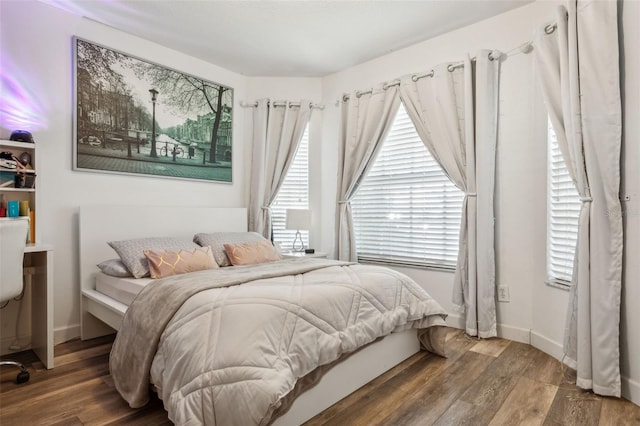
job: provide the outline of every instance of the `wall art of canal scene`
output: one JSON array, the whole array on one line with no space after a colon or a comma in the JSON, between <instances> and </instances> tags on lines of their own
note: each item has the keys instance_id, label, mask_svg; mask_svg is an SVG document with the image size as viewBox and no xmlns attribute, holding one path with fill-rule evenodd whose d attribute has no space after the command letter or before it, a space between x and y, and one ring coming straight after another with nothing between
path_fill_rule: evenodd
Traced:
<instances>
[{"instance_id":1,"label":"wall art of canal scene","mask_svg":"<svg viewBox=\"0 0 640 426\"><path fill-rule=\"evenodd\" d=\"M232 182L232 125L233 89L169 68L133 57L124 53L74 37L75 57L74 169L159 176L173 178Z\"/></svg>"}]
</instances>

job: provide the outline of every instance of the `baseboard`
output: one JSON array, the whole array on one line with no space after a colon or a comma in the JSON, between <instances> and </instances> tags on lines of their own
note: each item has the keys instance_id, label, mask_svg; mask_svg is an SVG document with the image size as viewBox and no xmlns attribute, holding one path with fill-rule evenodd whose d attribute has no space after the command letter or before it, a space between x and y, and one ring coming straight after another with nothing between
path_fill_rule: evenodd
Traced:
<instances>
[{"instance_id":1,"label":"baseboard","mask_svg":"<svg viewBox=\"0 0 640 426\"><path fill-rule=\"evenodd\" d=\"M54 345L76 339L80 337L80 324L68 326L54 329Z\"/></svg>"},{"instance_id":2,"label":"baseboard","mask_svg":"<svg viewBox=\"0 0 640 426\"><path fill-rule=\"evenodd\" d=\"M499 337L518 342L527 344L531 344L531 330L507 325L497 324L497 332Z\"/></svg>"},{"instance_id":3,"label":"baseboard","mask_svg":"<svg viewBox=\"0 0 640 426\"><path fill-rule=\"evenodd\" d=\"M621 380L622 396L636 405L640 406L640 383L629 378L624 376L622 376Z\"/></svg>"},{"instance_id":4,"label":"baseboard","mask_svg":"<svg viewBox=\"0 0 640 426\"><path fill-rule=\"evenodd\" d=\"M15 340L15 336L7 336L0 339L0 355L4 355L24 350L31 349L31 335L24 336L20 336L19 341L22 345L21 349L17 350L12 350L8 347L13 344ZM58 328L54 330L54 345L75 339L80 337L80 325L73 325L71 326Z\"/></svg>"},{"instance_id":5,"label":"baseboard","mask_svg":"<svg viewBox=\"0 0 640 426\"><path fill-rule=\"evenodd\" d=\"M554 341L538 333L531 331L531 345L536 348L558 360L561 362L564 354L562 344Z\"/></svg>"},{"instance_id":6,"label":"baseboard","mask_svg":"<svg viewBox=\"0 0 640 426\"><path fill-rule=\"evenodd\" d=\"M497 327L497 333L499 337L523 343L530 344L530 330L506 325L498 324ZM465 330L465 324L464 317L456 314L449 314L446 320L447 326L458 329Z\"/></svg>"}]
</instances>

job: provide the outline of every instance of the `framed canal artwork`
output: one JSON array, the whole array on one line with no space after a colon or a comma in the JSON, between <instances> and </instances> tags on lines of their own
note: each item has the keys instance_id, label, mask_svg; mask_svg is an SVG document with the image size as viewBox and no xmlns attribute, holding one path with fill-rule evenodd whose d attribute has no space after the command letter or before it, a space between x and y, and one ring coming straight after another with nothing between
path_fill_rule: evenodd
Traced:
<instances>
[{"instance_id":1,"label":"framed canal artwork","mask_svg":"<svg viewBox=\"0 0 640 426\"><path fill-rule=\"evenodd\" d=\"M232 143L233 89L229 87L133 56L74 36L74 160L74 170L93 171L224 182L232 182Z\"/></svg>"}]
</instances>

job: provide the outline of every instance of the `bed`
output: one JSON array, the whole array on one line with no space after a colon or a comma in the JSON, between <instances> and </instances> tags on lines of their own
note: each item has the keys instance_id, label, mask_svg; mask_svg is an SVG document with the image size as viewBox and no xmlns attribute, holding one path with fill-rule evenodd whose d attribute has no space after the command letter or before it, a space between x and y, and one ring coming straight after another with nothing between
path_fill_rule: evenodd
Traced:
<instances>
[{"instance_id":1,"label":"bed","mask_svg":"<svg viewBox=\"0 0 640 426\"><path fill-rule=\"evenodd\" d=\"M152 236L185 237L204 232L246 232L246 210L239 208L85 206L80 210L81 336L86 339L119 331L111 358L112 375L120 392L133 407L143 405L151 382L165 404L171 418L178 424L211 424L261 424L292 425L302 423L421 349L415 328L421 328L422 346L443 353L445 311L433 300L422 294L414 282L403 282L406 277L385 268L350 265L328 260L310 259L279 261L262 265L222 268L218 271L200 271L157 280L135 279L130 283L102 276L95 265L116 255L106 242ZM241 348L241 360L228 365L226 352L216 348L216 368L194 377L190 367L204 355L193 355L186 342L206 340L200 330L212 335L214 327L195 323L185 327L186 322L202 317L203 310L225 316L224 324L250 323L249 333L216 331L216 342L234 342L219 347ZM351 311L346 302L311 305L326 294L320 284L331 282L349 297L370 295L374 305L380 301L403 308L335 333L334 311ZM263 338L263 330L280 327L302 329L301 336L287 340L287 358L269 351L274 336ZM374 275L402 282L402 290L383 290L372 284ZM360 318L378 314L379 308L372 309L366 302L364 310L351 315ZM283 294L287 308L274 309L273 294ZM215 405L214 413L194 415L203 407L192 408L194 404ZM156 319L141 329L149 315L167 316L167 326ZM144 299L166 300L151 312L140 306L152 306ZM193 398L181 398L181 391L190 387L197 388ZM302 293L306 298L301 307L291 308L290 299L301 299ZM314 364L306 362L299 354L313 351ZM385 329L379 339L370 328L373 323ZM277 398L261 395L270 387L277 387ZM266 320L272 311L279 311L282 319ZM222 308L215 304L227 299L236 301ZM362 283L365 289L355 289L353 282ZM129 353L121 348L142 348ZM256 348L266 351L258 356ZM209 298L218 302L201 302ZM219 381L212 385L213 375Z\"/></svg>"}]
</instances>

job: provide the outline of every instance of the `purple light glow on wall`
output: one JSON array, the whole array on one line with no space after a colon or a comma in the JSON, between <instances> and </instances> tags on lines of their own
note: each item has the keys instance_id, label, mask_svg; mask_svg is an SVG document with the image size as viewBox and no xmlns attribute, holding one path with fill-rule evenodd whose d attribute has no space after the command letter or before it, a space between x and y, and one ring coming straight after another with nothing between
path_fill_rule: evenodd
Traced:
<instances>
[{"instance_id":1,"label":"purple light glow on wall","mask_svg":"<svg viewBox=\"0 0 640 426\"><path fill-rule=\"evenodd\" d=\"M38 96L30 91L27 84L18 80L15 76L24 75L26 73L10 72L7 62L3 57L0 73L0 93L2 93L0 100L0 127L10 130L22 129L32 131L37 131L47 128L48 123L45 120L46 115L42 107L38 101Z\"/></svg>"}]
</instances>

